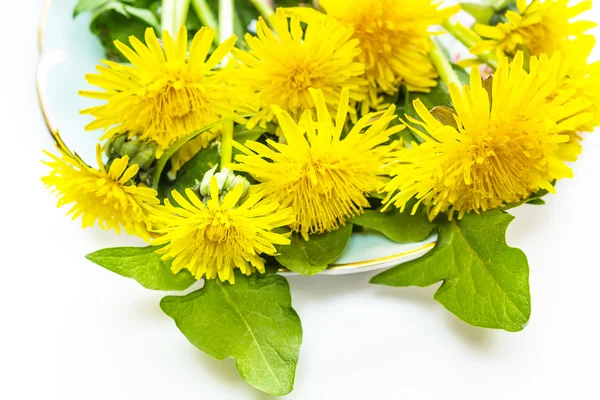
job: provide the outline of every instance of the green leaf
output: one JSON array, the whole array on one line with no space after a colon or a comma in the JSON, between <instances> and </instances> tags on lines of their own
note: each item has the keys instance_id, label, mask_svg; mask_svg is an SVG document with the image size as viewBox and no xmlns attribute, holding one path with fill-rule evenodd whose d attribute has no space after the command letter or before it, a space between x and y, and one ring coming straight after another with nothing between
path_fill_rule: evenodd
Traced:
<instances>
[{"instance_id":1,"label":"green leaf","mask_svg":"<svg viewBox=\"0 0 600 400\"><path fill-rule=\"evenodd\" d=\"M118 61L125 61L114 45L115 39L127 44L129 36L134 36L143 41L145 29L150 26L156 29L160 29L158 14L161 0L80 0L77 4L74 10L74 17L85 11L93 12L90 29L99 39L105 50L108 59Z\"/></svg>"},{"instance_id":2,"label":"green leaf","mask_svg":"<svg viewBox=\"0 0 600 400\"><path fill-rule=\"evenodd\" d=\"M207 280L204 288L181 297L171 296L163 298L160 305L163 311L174 320L180 330L192 344L202 351L219 360L233 357L240 374L245 381L262 391L275 395L285 395L292 391L302 337L302 329L300 319L292 307L289 286L285 278L275 274L248 277L241 274L236 274L236 283L232 285L215 280Z\"/></svg>"},{"instance_id":3,"label":"green leaf","mask_svg":"<svg viewBox=\"0 0 600 400\"><path fill-rule=\"evenodd\" d=\"M408 206L402 214L395 207L385 213L377 210L367 210L362 214L357 216L352 219L352 223L363 227L373 229L382 233L390 239L399 243L412 243L424 240L430 235L434 227L423 210L418 210L415 215L411 215L412 207Z\"/></svg>"},{"instance_id":4,"label":"green leaf","mask_svg":"<svg viewBox=\"0 0 600 400\"><path fill-rule=\"evenodd\" d=\"M543 199L549 192L545 189L541 189L535 193L531 195L526 199L523 200L516 203L511 203L502 208L506 210L512 209L520 206L524 204L543 205L547 204ZM552 186L556 185L556 181L551 182Z\"/></svg>"},{"instance_id":5,"label":"green leaf","mask_svg":"<svg viewBox=\"0 0 600 400\"><path fill-rule=\"evenodd\" d=\"M129 14L148 24L148 26L153 28L156 30L160 31L160 23L158 19L154 13L148 9L144 9L130 6L126 6L125 9Z\"/></svg>"},{"instance_id":6,"label":"green leaf","mask_svg":"<svg viewBox=\"0 0 600 400\"><path fill-rule=\"evenodd\" d=\"M437 225L439 237L436 247L430 252L421 258L396 267L377 275L371 279L371 283L400 287L411 286L425 287L444 281L434 298L466 323L481 327L501 329L513 332L522 330L529 320L531 308L529 286L529 270L526 256L521 250L509 247L505 240L505 232L513 217L501 211L493 210L480 214L468 214L459 222L450 222L441 217Z\"/></svg>"},{"instance_id":7,"label":"green leaf","mask_svg":"<svg viewBox=\"0 0 600 400\"><path fill-rule=\"evenodd\" d=\"M73 13L73 17L77 17L80 13L100 8L115 0L79 0L74 9Z\"/></svg>"},{"instance_id":8,"label":"green leaf","mask_svg":"<svg viewBox=\"0 0 600 400\"><path fill-rule=\"evenodd\" d=\"M239 38L243 38L248 31L247 27L248 28L254 19L255 21L259 16L259 12L249 0L236 0L235 5L234 26L234 32Z\"/></svg>"},{"instance_id":9,"label":"green leaf","mask_svg":"<svg viewBox=\"0 0 600 400\"><path fill-rule=\"evenodd\" d=\"M182 166L182 167L177 173L176 179L172 181L165 177L160 181L158 191L160 199L169 198L172 190L176 190L182 194L186 188L191 188L196 184L196 180L201 181L205 173L220 162L220 157L217 145L209 145L209 147L203 149L190 160Z\"/></svg>"},{"instance_id":10,"label":"green leaf","mask_svg":"<svg viewBox=\"0 0 600 400\"><path fill-rule=\"evenodd\" d=\"M105 268L122 276L134 279L141 285L147 289L165 291L181 291L191 286L196 281L192 275L184 270L175 275L171 270L170 262L163 261L155 251L157 249L156 245L142 248L136 247L124 247L103 249L87 255L87 259Z\"/></svg>"},{"instance_id":11,"label":"green leaf","mask_svg":"<svg viewBox=\"0 0 600 400\"><path fill-rule=\"evenodd\" d=\"M478 23L485 24L489 24L496 11L493 6L484 4L468 2L461 2L460 4L461 8L475 18Z\"/></svg>"},{"instance_id":12,"label":"green leaf","mask_svg":"<svg viewBox=\"0 0 600 400\"><path fill-rule=\"evenodd\" d=\"M463 68L455 64L452 64L452 68L456 73L458 77L459 81L458 83L462 85L469 85L470 83L470 76L468 72Z\"/></svg>"},{"instance_id":13,"label":"green leaf","mask_svg":"<svg viewBox=\"0 0 600 400\"><path fill-rule=\"evenodd\" d=\"M323 271L333 262L339 258L346 246L350 238L352 231L352 224L348 223L337 230L317 235L310 235L309 240L305 240L298 234L294 234L290 237L291 243L287 245L278 246L278 250L279 254L275 256L276 260L282 265L292 271L305 275L313 275Z\"/></svg>"},{"instance_id":14,"label":"green leaf","mask_svg":"<svg viewBox=\"0 0 600 400\"><path fill-rule=\"evenodd\" d=\"M166 150L157 162L156 168L153 177L153 187L157 188L165 166L172 156L182 147L188 142L192 140L201 134L225 123L233 121L236 119L250 116L248 115L241 115L222 119L212 124L208 125L200 130L186 137L179 139Z\"/></svg>"},{"instance_id":15,"label":"green leaf","mask_svg":"<svg viewBox=\"0 0 600 400\"><path fill-rule=\"evenodd\" d=\"M526 204L537 205L545 205L546 203L543 199L539 198L535 198L526 202L528 203Z\"/></svg>"},{"instance_id":16,"label":"green leaf","mask_svg":"<svg viewBox=\"0 0 600 400\"><path fill-rule=\"evenodd\" d=\"M123 57L114 45L114 41L118 40L124 43L128 43L129 37L134 36L143 41L145 31L148 26L146 22L132 17L122 6L119 10L111 7L110 9L102 9L94 15L90 25L90 29L99 39L105 50L108 59L118 61L123 61Z\"/></svg>"}]
</instances>

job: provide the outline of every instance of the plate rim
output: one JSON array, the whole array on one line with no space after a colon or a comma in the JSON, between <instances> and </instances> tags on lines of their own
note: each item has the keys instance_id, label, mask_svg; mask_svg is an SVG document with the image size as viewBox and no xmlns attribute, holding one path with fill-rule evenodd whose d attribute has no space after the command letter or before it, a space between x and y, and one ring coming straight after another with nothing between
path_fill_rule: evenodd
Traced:
<instances>
[{"instance_id":1,"label":"plate rim","mask_svg":"<svg viewBox=\"0 0 600 400\"><path fill-rule=\"evenodd\" d=\"M349 263L335 264L331 264L320 274L340 274L366 272L373 271L378 266L392 261L396 261L400 264L407 258L419 253L425 253L435 247L437 240L426 243L416 248L388 256L367 260ZM41 73L40 74L44 52L44 35L50 10L52 6L52 0L44 0L38 27L37 37L38 55L36 81L36 89L39 105L48 131L52 136L57 130L51 123L47 107L42 94ZM294 273L285 268L280 268L278 272L283 272Z\"/></svg>"}]
</instances>

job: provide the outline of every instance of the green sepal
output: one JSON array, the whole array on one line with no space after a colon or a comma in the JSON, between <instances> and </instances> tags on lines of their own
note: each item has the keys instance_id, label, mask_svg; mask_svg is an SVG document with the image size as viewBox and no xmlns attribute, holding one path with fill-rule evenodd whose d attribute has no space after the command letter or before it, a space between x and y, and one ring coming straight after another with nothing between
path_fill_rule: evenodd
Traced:
<instances>
[{"instance_id":1,"label":"green sepal","mask_svg":"<svg viewBox=\"0 0 600 400\"><path fill-rule=\"evenodd\" d=\"M168 296L162 299L160 306L163 311L174 320L178 328L195 347L218 360L222 360L230 357L234 358L238 371L244 380L258 389L273 395L284 395L292 392L302 338L302 328L300 319L292 307L288 282L284 277L274 274L256 275L246 276L240 273L236 273L234 285L216 280L207 280L204 287L185 296Z\"/></svg>"},{"instance_id":2,"label":"green sepal","mask_svg":"<svg viewBox=\"0 0 600 400\"><path fill-rule=\"evenodd\" d=\"M139 284L148 289L163 291L181 291L186 289L197 281L186 269L176 274L171 271L171 262L161 260L161 256L156 253L158 246L149 246L147 247L128 247L106 248L87 255L86 258L94 263L122 276L136 280Z\"/></svg>"},{"instance_id":3,"label":"green sepal","mask_svg":"<svg viewBox=\"0 0 600 400\"><path fill-rule=\"evenodd\" d=\"M436 248L421 258L393 268L373 277L371 283L400 287L413 286L425 287L444 281L433 297L455 315L471 325L488 328L502 329L513 332L522 330L529 320L531 309L529 285L529 269L526 256L521 250L507 246L505 239L506 229L514 217L502 211L494 210L479 214L467 214L460 222L448 221L443 217L436 221L439 236Z\"/></svg>"},{"instance_id":4,"label":"green sepal","mask_svg":"<svg viewBox=\"0 0 600 400\"><path fill-rule=\"evenodd\" d=\"M323 271L332 263L339 258L347 245L352 232L352 224L348 223L337 230L322 234L310 235L309 240L302 239L302 236L296 233L292 234L290 238L291 242L290 245L282 245L277 247L278 253L275 257L278 262L288 269L303 275L313 275Z\"/></svg>"}]
</instances>

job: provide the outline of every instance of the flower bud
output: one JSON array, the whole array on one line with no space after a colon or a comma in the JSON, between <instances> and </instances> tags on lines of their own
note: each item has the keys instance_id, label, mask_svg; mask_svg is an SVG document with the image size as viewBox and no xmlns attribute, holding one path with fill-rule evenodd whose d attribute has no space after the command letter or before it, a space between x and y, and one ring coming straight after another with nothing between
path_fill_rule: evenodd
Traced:
<instances>
[{"instance_id":1,"label":"flower bud","mask_svg":"<svg viewBox=\"0 0 600 400\"><path fill-rule=\"evenodd\" d=\"M217 165L204 174L201 182L194 187L194 189L199 191L200 195L206 200L210 197L210 182L213 177L217 179L219 194L221 199L230 191L239 185L243 185L242 199L247 193L251 183L246 178L237 175L225 167L220 172L216 172L218 167Z\"/></svg>"},{"instance_id":2,"label":"flower bud","mask_svg":"<svg viewBox=\"0 0 600 400\"><path fill-rule=\"evenodd\" d=\"M202 179L200 186L199 191L202 196L208 196L210 191L210 181L212 177L215 173L218 167L218 165L217 165L205 173Z\"/></svg>"}]
</instances>

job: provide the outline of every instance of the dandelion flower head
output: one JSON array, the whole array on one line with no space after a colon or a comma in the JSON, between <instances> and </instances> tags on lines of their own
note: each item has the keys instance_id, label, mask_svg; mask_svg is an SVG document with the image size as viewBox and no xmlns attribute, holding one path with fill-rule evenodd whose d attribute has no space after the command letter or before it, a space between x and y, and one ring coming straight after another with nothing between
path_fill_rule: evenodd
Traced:
<instances>
[{"instance_id":1,"label":"dandelion flower head","mask_svg":"<svg viewBox=\"0 0 600 400\"><path fill-rule=\"evenodd\" d=\"M156 191L150 188L136 185L132 180L138 172L139 168L136 164L128 166L129 160L128 156L115 159L108 169L103 165L101 147L97 145L96 152L98 169L89 166L67 148L57 134L59 157L49 152L45 152L52 160L43 162L52 169L50 174L42 178L47 187L56 192L59 199L58 207L69 204L73 204L68 213L75 219L82 216L82 224L83 228L92 226L97 222L102 229L108 230L112 229L119 233L122 227L128 234L134 234L148 241L152 227L150 216L154 207L159 204Z\"/></svg>"},{"instance_id":2,"label":"dandelion flower head","mask_svg":"<svg viewBox=\"0 0 600 400\"><path fill-rule=\"evenodd\" d=\"M551 70L557 68L558 59L532 60L529 74L523 67L523 53L518 53L510 65L506 57L500 64L493 79L491 94L483 87L481 78L476 68L472 70L470 87L465 86L461 91L455 83L450 86L452 101L456 111L455 124L444 125L435 118L418 99L414 106L423 121L411 120L427 131L425 135L415 130L425 141L420 145L398 152L392 180L386 186L387 197L384 201L403 210L412 197L419 201L412 211L421 203L426 206L432 219L440 213L447 212L451 219L456 213L460 219L466 213L483 211L522 201L541 189L554 192L552 181L572 176L572 171L565 163L559 145L569 141L569 133L584 119L592 119L589 112L582 117L581 110L587 105L583 101L562 97L548 101L556 86Z\"/></svg>"},{"instance_id":3,"label":"dandelion flower head","mask_svg":"<svg viewBox=\"0 0 600 400\"><path fill-rule=\"evenodd\" d=\"M337 106L343 89L349 88L351 100L362 101L366 95L366 80L360 77L364 72L364 65L356 59L360 52L357 39L352 39L352 29L341 25L335 21L321 19L309 22L304 30L296 15L288 19L283 9L277 9L276 14L271 17L274 30L270 29L261 17L257 24L257 36L246 35L245 39L250 51L246 52L237 49L234 54L241 64L237 73L243 84L250 85L257 95L258 115L249 120L249 129L260 123L263 126L275 117L270 105L276 105L297 119L304 110L314 108L314 103L308 89L322 89L327 104L332 110Z\"/></svg>"},{"instance_id":4,"label":"dandelion flower head","mask_svg":"<svg viewBox=\"0 0 600 400\"><path fill-rule=\"evenodd\" d=\"M129 37L131 48L116 40L115 45L132 65L124 65L108 61L97 67L98 73L86 76L90 84L99 87L102 91L80 91L81 96L103 100L105 104L86 109L82 113L91 115L96 119L87 126L86 130L105 129L104 139L118 134L127 133L131 136L138 136L141 140L157 142L158 146L156 157L160 156L175 141L225 117L235 115L232 100L236 92L226 83L231 68L218 69L217 67L234 46L236 38L232 37L226 40L208 57L215 34L213 29L203 28L195 35L188 53L188 37L186 28L182 26L175 41L166 30L163 34L162 47L152 28L146 29L145 44L133 36ZM204 146L216 136L216 132L209 132L196 139Z\"/></svg>"},{"instance_id":5,"label":"dandelion flower head","mask_svg":"<svg viewBox=\"0 0 600 400\"><path fill-rule=\"evenodd\" d=\"M153 241L152 245L163 246L156 250L166 260L172 259L172 269L174 273L187 268L196 278L219 279L234 284L234 269L238 269L244 274L249 275L254 271L265 272L264 262L260 254L274 255L276 251L275 245L288 245L290 240L281 234L272 231L276 228L290 224L293 220L289 209L280 209L279 204L263 197L259 194L250 194L245 200L240 198L245 190L242 184L238 185L221 199L217 178L213 176L210 181L210 198L204 203L190 188L185 191L186 198L176 191L171 192L175 205L166 198L164 206L160 206L155 218L162 227L157 233L162 235Z\"/></svg>"},{"instance_id":6,"label":"dandelion flower head","mask_svg":"<svg viewBox=\"0 0 600 400\"><path fill-rule=\"evenodd\" d=\"M441 1L431 0L321 0L320 5L326 12L328 16L353 29L353 37L359 40L360 59L365 65L365 76L369 82L369 104L374 105L379 103L377 95L383 93L394 94L400 84L404 84L412 91L428 92L431 88L436 86L438 75L429 57L431 45L432 26L440 24L457 11L458 7L439 9ZM318 12L310 13L298 8L299 13L304 14L307 20L319 19Z\"/></svg>"},{"instance_id":7,"label":"dandelion flower head","mask_svg":"<svg viewBox=\"0 0 600 400\"><path fill-rule=\"evenodd\" d=\"M505 14L506 22L502 22L495 26L477 24L474 30L485 39L474 46L471 50L474 54L481 54L491 51L495 52L499 60L506 56L514 56L519 50L527 50L532 56L539 56L543 54L551 55L556 51L564 51L574 40L589 37L585 32L595 26L592 22L582 20L572 21L585 11L591 8L591 0L585 0L569 7L569 0L535 0L528 2L524 0L517 0L517 12L509 10Z\"/></svg>"},{"instance_id":8,"label":"dandelion flower head","mask_svg":"<svg viewBox=\"0 0 600 400\"><path fill-rule=\"evenodd\" d=\"M296 123L291 115L274 105L273 109L283 133L286 143L279 143L269 140L266 145L256 142L246 141L244 146L233 144L244 153L237 156L233 169L250 173L259 183L256 190L293 211L294 219L292 228L306 238L310 235L335 230L351 216L362 213L363 209L370 206L366 196L369 192L380 190L386 183L386 171L384 167L397 142L388 143L392 135L403 129L402 125L387 127L395 118L393 105L386 111L365 115L355 124L347 135L343 136L349 105L349 90L344 88L334 122L330 115L324 93L319 90L310 90L318 112L316 122L309 111L305 112L300 123Z\"/></svg>"}]
</instances>

